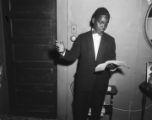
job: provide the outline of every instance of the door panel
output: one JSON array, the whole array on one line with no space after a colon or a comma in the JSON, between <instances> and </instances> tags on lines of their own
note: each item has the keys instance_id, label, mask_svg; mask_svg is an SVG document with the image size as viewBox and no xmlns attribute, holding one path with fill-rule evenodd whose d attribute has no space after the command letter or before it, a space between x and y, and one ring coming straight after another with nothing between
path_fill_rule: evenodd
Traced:
<instances>
[{"instance_id":1,"label":"door panel","mask_svg":"<svg viewBox=\"0 0 152 120\"><path fill-rule=\"evenodd\" d=\"M54 42L56 39L56 0L4 0L3 3L3 13L5 33L6 62L8 83L9 88L10 102L10 113L15 114L31 116L31 115L43 117L56 118L57 116L57 75L56 60L54 57L56 53L54 46Z\"/></svg>"},{"instance_id":2,"label":"door panel","mask_svg":"<svg viewBox=\"0 0 152 120\"><path fill-rule=\"evenodd\" d=\"M21 62L49 62L49 60L51 65L51 62L49 56L48 49L52 50L51 49L50 47L52 46L41 44L27 44L29 45L21 44L16 44L11 47L13 47L12 49L12 53L14 57L14 61Z\"/></svg>"}]
</instances>

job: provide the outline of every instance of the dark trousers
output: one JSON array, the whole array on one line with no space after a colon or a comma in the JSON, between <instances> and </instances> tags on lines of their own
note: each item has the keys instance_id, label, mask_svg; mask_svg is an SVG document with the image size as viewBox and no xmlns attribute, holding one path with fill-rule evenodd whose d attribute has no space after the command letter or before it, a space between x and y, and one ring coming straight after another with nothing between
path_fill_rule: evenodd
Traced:
<instances>
[{"instance_id":1,"label":"dark trousers","mask_svg":"<svg viewBox=\"0 0 152 120\"><path fill-rule=\"evenodd\" d=\"M101 111L105 96L106 90L107 89L100 91L95 89L92 91L76 91L74 95L73 108L73 116L74 120L86 120L88 116L89 107L90 109L91 107L91 118L88 120L98 120L100 119L100 115Z\"/></svg>"}]
</instances>

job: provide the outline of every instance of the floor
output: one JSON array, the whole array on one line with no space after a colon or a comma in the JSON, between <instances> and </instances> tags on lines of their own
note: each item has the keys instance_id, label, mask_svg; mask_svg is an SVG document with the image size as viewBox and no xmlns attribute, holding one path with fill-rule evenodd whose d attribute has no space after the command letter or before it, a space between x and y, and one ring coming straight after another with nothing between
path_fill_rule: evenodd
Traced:
<instances>
[{"instance_id":1,"label":"floor","mask_svg":"<svg viewBox=\"0 0 152 120\"><path fill-rule=\"evenodd\" d=\"M0 115L0 120L56 120L58 119L54 119L40 118L29 117L19 116L5 115L4 115ZM109 116L107 115L105 115L105 116L100 119L102 120L109 120ZM88 118L87 120L89 120Z\"/></svg>"},{"instance_id":2,"label":"floor","mask_svg":"<svg viewBox=\"0 0 152 120\"><path fill-rule=\"evenodd\" d=\"M38 118L30 117L18 116L4 115L0 115L0 120L53 120L51 119Z\"/></svg>"}]
</instances>

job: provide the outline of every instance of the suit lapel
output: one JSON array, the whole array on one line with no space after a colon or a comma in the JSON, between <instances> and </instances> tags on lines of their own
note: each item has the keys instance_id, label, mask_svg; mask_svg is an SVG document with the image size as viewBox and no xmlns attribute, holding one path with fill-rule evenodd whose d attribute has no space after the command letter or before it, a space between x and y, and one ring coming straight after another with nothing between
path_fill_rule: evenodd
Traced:
<instances>
[{"instance_id":1,"label":"suit lapel","mask_svg":"<svg viewBox=\"0 0 152 120\"><path fill-rule=\"evenodd\" d=\"M92 31L90 31L90 33L87 39L88 39L88 48L89 56L90 56L92 61L95 62L95 55L94 46L92 34Z\"/></svg>"},{"instance_id":2,"label":"suit lapel","mask_svg":"<svg viewBox=\"0 0 152 120\"><path fill-rule=\"evenodd\" d=\"M98 62L101 63L103 58L102 59L103 54L106 49L105 46L106 48L105 41L106 43L105 38L105 37L104 33L101 39L98 51L96 61L95 58L95 53L93 39L92 35L92 31L90 31L90 35L89 33L87 40L88 38L88 49L89 55L91 59L92 62L94 62L95 66Z\"/></svg>"}]
</instances>

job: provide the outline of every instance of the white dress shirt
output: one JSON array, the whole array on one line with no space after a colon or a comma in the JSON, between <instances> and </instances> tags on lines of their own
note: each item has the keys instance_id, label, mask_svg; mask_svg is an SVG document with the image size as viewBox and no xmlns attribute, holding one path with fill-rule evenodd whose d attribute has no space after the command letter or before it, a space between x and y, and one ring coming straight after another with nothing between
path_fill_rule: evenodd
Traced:
<instances>
[{"instance_id":1,"label":"white dress shirt","mask_svg":"<svg viewBox=\"0 0 152 120\"><path fill-rule=\"evenodd\" d=\"M97 34L99 33L94 33L92 34L93 38L94 47L95 55L95 60L96 60L99 48L101 39L101 35Z\"/></svg>"}]
</instances>

